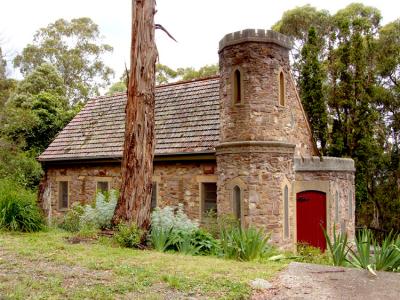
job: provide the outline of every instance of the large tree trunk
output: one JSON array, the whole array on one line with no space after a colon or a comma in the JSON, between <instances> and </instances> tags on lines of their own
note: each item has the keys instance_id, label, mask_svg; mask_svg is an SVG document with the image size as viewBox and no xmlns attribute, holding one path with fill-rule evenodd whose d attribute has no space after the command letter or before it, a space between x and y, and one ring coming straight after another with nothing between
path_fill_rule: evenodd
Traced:
<instances>
[{"instance_id":1,"label":"large tree trunk","mask_svg":"<svg viewBox=\"0 0 400 300\"><path fill-rule=\"evenodd\" d=\"M147 230L150 224L150 212L153 166L154 146L155 148L154 127L155 87L155 63L158 56L154 38L155 25L154 27L155 0L132 0L132 15L131 60L128 87L128 98L126 107L125 138L122 162L122 182L120 195L113 219L113 223L116 224L122 221L130 223L135 222L139 228Z\"/></svg>"}]
</instances>

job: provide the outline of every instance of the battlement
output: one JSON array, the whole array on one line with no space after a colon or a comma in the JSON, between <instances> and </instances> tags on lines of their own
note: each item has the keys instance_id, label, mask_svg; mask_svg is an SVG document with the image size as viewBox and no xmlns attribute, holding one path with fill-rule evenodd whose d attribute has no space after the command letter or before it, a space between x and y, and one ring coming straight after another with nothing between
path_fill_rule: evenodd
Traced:
<instances>
[{"instance_id":1,"label":"battlement","mask_svg":"<svg viewBox=\"0 0 400 300\"><path fill-rule=\"evenodd\" d=\"M346 158L326 157L319 158L315 156L310 158L304 158L296 157L294 161L294 168L296 172L307 171L333 171L354 172L355 170L354 163L353 159Z\"/></svg>"},{"instance_id":2,"label":"battlement","mask_svg":"<svg viewBox=\"0 0 400 300\"><path fill-rule=\"evenodd\" d=\"M219 45L219 52L223 50L225 47L237 44L248 42L273 43L288 49L292 49L292 42L289 37L277 32L271 30L259 29L247 29L235 32L227 34L220 40Z\"/></svg>"}]
</instances>

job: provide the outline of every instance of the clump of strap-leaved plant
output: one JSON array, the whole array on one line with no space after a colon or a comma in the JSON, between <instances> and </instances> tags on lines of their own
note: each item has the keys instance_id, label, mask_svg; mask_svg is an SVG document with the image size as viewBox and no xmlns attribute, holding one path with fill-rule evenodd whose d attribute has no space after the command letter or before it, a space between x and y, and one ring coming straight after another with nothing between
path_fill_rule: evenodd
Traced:
<instances>
[{"instance_id":1,"label":"clump of strap-leaved plant","mask_svg":"<svg viewBox=\"0 0 400 300\"><path fill-rule=\"evenodd\" d=\"M387 271L400 272L400 234L396 234L391 231L380 243L375 237L373 233L370 229L362 229L357 233L354 241L354 245L348 242L347 233L336 232L334 225L332 237L331 239L324 229L324 233L328 246L328 250L332 260L333 265L338 266L352 266L369 270L372 274L376 274L375 271Z\"/></svg>"}]
</instances>

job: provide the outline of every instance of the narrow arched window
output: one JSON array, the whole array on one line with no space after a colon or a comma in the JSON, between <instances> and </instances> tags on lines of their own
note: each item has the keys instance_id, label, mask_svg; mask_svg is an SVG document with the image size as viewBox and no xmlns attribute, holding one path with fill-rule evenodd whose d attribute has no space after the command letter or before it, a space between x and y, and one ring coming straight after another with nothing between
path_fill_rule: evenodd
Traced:
<instances>
[{"instance_id":1,"label":"narrow arched window","mask_svg":"<svg viewBox=\"0 0 400 300\"><path fill-rule=\"evenodd\" d=\"M284 190L284 236L285 238L289 238L289 210L288 187L289 186L285 185Z\"/></svg>"},{"instance_id":2,"label":"narrow arched window","mask_svg":"<svg viewBox=\"0 0 400 300\"><path fill-rule=\"evenodd\" d=\"M281 106L285 106L285 84L284 75L282 71L280 71L279 78L279 103Z\"/></svg>"},{"instance_id":3,"label":"narrow arched window","mask_svg":"<svg viewBox=\"0 0 400 300\"><path fill-rule=\"evenodd\" d=\"M349 200L348 206L348 210L350 222L352 220L353 214L353 198L352 191L349 192L349 197L348 202Z\"/></svg>"},{"instance_id":4,"label":"narrow arched window","mask_svg":"<svg viewBox=\"0 0 400 300\"><path fill-rule=\"evenodd\" d=\"M242 83L241 74L240 72L237 68L234 72L233 77L233 95L234 103L237 104L241 103L242 99L242 90L241 81Z\"/></svg>"},{"instance_id":5,"label":"narrow arched window","mask_svg":"<svg viewBox=\"0 0 400 300\"><path fill-rule=\"evenodd\" d=\"M239 220L241 219L241 190L239 186L235 186L233 189L233 212L235 217Z\"/></svg>"},{"instance_id":6,"label":"narrow arched window","mask_svg":"<svg viewBox=\"0 0 400 300\"><path fill-rule=\"evenodd\" d=\"M338 224L339 222L339 194L336 190L335 199L335 223Z\"/></svg>"}]
</instances>

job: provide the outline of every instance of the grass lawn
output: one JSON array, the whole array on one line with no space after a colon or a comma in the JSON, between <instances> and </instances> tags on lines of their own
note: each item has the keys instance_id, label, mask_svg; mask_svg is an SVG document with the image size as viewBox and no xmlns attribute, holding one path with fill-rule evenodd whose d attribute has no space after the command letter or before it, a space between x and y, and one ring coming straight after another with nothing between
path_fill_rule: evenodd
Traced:
<instances>
[{"instance_id":1,"label":"grass lawn","mask_svg":"<svg viewBox=\"0 0 400 300\"><path fill-rule=\"evenodd\" d=\"M238 299L250 297L252 291L248 283L255 278L269 279L285 266L287 262L238 262L211 257L187 256L173 253L165 254L154 251L120 248L113 245L110 239L101 237L98 241L75 244L66 241L70 234L62 231L51 230L47 232L21 234L0 232L0 299L7 299L94 299L176 299L193 297L198 298Z\"/></svg>"}]
</instances>

